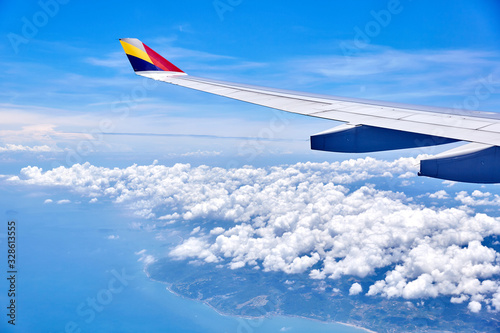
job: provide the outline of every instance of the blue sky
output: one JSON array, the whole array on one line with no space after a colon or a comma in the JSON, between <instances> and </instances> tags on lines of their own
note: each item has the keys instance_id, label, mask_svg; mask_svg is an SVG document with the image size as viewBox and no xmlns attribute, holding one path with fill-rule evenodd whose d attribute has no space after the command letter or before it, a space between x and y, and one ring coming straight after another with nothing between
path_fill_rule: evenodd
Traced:
<instances>
[{"instance_id":1,"label":"blue sky","mask_svg":"<svg viewBox=\"0 0 500 333\"><path fill-rule=\"evenodd\" d=\"M298 1L287 2L286 7L279 3L235 1L224 6L215 1L194 1L189 3L161 2L143 6L114 1L96 4L73 1L55 4L50 2L2 3L3 38L1 44L4 68L1 84L2 109L16 109L11 113L4 113L9 119L8 129L30 131L44 125L50 137L60 136L50 144L64 149L78 143L60 132L101 132L99 123L104 119L111 122L113 133L150 133L222 135L238 137L257 137L260 130L275 115L266 109L165 85L141 87L145 84L133 74L117 40L122 37L138 37L190 74L310 92L462 108L482 79L497 85L499 30L499 5L494 1L440 3L425 1L319 2L313 5ZM331 127L330 122L284 114L291 123L277 138L293 141L288 149L298 146L305 152L309 135ZM150 145L141 138L120 137L118 144L116 138L106 137L102 150L120 151L149 149ZM495 112L499 100L494 94L471 107ZM184 138L185 145L179 151L198 151L199 138ZM232 153L225 141L217 144ZM201 144L203 151L212 149Z\"/></svg>"},{"instance_id":2,"label":"blue sky","mask_svg":"<svg viewBox=\"0 0 500 333\"><path fill-rule=\"evenodd\" d=\"M374 209L378 214L402 218L443 222L421 227L438 229L448 236L452 226L465 234L456 245L478 250L477 240L500 234L498 216L500 201L497 185L457 184L415 177L417 155L441 152L448 147L353 155L310 151L308 137L339 124L330 121L289 114L152 81L135 76L117 39L135 36L191 75L302 91L471 110L499 111L500 103L500 4L495 0L469 1L273 1L160 1L153 3L113 1L43 1L4 2L0 3L0 47L3 69L0 73L0 172L3 187L18 186L17 193L39 199L36 210L74 208L82 203L116 206L127 203L126 213L150 224L212 218L223 220L237 216L238 209L216 199L220 189L211 179L224 183L235 176L242 185L261 186L274 194L276 183L268 180L282 177L291 192L320 200L321 193L305 193L295 182L294 176L318 190L325 183L336 184L323 190L346 211L362 215ZM202 246L206 250L213 242L210 235L223 235L223 231L199 230L192 224L194 239L171 250L180 257L211 261L224 251L213 246L205 257L197 257ZM256 210L242 203L241 220L248 222L252 214L262 214L270 223L295 223L285 219L287 203L298 220L306 219L294 198L268 207L264 205ZM422 276L408 274L418 263L420 248L406 247L406 261L401 264L407 274L408 291L399 291L398 297L429 297L416 288ZM475 310L500 303L500 293L484 287L454 301ZM297 265L275 261L263 268L291 271L304 269L316 256L305 257L307 249L299 248ZM175 186L182 194L168 192L155 174L182 174L193 182ZM363 285L363 273L356 272L348 264L349 253L336 274L355 275L366 293L371 286ZM230 266L247 265L253 253L235 253ZM373 295L390 295L390 280L373 286ZM137 177L139 183L106 183L118 174ZM149 197L150 192L181 196L178 206L171 206L168 198ZM468 254L456 254L431 248L446 260L465 258ZM310 274L320 278L333 273L331 265ZM204 198L196 196L204 181L211 190ZM350 229L343 234L346 239L367 236ZM359 210L360 197L375 206ZM462 226L480 225L472 236ZM488 263L494 272L500 268L497 258ZM401 233L390 221L382 226ZM257 197L262 193L237 193L230 194ZM486 89L491 93L477 96L477 88ZM417 236L427 241L429 234L418 231ZM498 287L498 273L493 273L490 277ZM133 164L146 165L137 172ZM367 272L380 267L368 264ZM237 233L241 225L226 231ZM173 165L188 162L192 167ZM79 182L82 173L88 182ZM491 254L485 247L477 251ZM275 166L291 164L289 169ZM127 195L119 191L130 189Z\"/></svg>"}]
</instances>

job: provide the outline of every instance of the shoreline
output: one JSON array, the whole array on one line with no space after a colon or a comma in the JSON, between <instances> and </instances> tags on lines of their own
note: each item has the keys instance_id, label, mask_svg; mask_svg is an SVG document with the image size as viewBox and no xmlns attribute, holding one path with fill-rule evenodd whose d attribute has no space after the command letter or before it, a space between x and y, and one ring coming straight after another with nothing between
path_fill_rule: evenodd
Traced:
<instances>
[{"instance_id":1,"label":"shoreline","mask_svg":"<svg viewBox=\"0 0 500 333\"><path fill-rule=\"evenodd\" d=\"M346 326L357 329L365 331L369 333L378 333L367 328L355 325L355 324L341 322L324 320L296 315L283 314L273 313L266 313L266 315L258 317L247 316L232 314L225 313L205 301L191 298L187 297L176 292L171 289L172 283L170 283L152 278L147 269L149 264L144 266L143 270L147 277L152 281L166 285L166 290L167 290L174 295L182 298L187 300L194 301L201 303L213 310L218 314L222 316L227 317L239 318L247 320L253 320L266 319L274 317L284 317L297 318L301 319L310 320L324 324L336 324Z\"/></svg>"}]
</instances>

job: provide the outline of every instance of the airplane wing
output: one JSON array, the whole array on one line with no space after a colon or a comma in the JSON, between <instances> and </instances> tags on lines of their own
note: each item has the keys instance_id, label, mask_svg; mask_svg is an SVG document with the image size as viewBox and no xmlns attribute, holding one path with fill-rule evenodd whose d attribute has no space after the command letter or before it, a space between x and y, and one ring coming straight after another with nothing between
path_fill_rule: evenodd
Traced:
<instances>
[{"instance_id":1,"label":"airplane wing","mask_svg":"<svg viewBox=\"0 0 500 333\"><path fill-rule=\"evenodd\" d=\"M467 144L425 160L421 160L419 175L455 181L478 183L500 183L500 114L491 112L471 111L467 112L451 109L375 101L370 100L319 95L220 81L196 77L187 74L137 39L133 38L119 39L136 74L152 79L238 100L298 114L344 122L345 124L311 136L311 148L316 150L355 153L381 151L439 145L454 142L463 141Z\"/></svg>"}]
</instances>

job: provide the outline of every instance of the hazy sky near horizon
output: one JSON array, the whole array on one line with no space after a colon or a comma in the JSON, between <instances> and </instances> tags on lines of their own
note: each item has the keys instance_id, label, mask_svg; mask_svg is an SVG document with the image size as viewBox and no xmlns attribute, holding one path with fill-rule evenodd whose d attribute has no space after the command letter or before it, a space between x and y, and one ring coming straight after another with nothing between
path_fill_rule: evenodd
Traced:
<instances>
[{"instance_id":1,"label":"hazy sky near horizon","mask_svg":"<svg viewBox=\"0 0 500 333\"><path fill-rule=\"evenodd\" d=\"M209 145L197 135L233 137L265 137L263 129L277 116L285 125L283 130L265 138L288 140L275 145L279 152L306 151L309 135L333 127L333 122L279 113L263 108L164 84L159 85L134 75L118 41L121 37L137 37L191 75L318 93L468 109L496 111L499 103L498 94L475 97L477 87L498 87L500 31L500 4L495 1L463 1L443 2L421 1L319 2L287 1L285 6L281 2L247 1L212 1L156 2L147 5L114 1L100 2L50 1L4 2L0 5L3 37L0 43L4 69L0 74L0 117L0 140L6 143L37 145L46 144L55 149L76 149L82 138L81 133L92 133L94 143L78 150L114 152L151 150L150 138L123 136L100 136L104 133L183 134L183 138L154 138L165 152L176 154L213 150L237 153L228 140L209 140ZM178 150L180 140L185 145Z\"/></svg>"}]
</instances>

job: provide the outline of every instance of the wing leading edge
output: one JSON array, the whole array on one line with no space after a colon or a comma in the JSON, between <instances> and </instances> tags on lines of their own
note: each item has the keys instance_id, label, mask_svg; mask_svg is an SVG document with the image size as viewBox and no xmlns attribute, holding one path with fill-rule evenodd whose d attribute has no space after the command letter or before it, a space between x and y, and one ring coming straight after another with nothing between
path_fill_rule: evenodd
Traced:
<instances>
[{"instance_id":1,"label":"wing leading edge","mask_svg":"<svg viewBox=\"0 0 500 333\"><path fill-rule=\"evenodd\" d=\"M188 75L184 72L137 39L127 38L120 41L136 74L149 78L229 98L298 114L348 123L311 136L311 148L317 150L340 152L369 152L431 146L461 141L470 143L427 160L421 160L419 175L455 181L478 183L500 183L500 114L488 112L462 112L450 109L391 103L351 98L317 95L207 79Z\"/></svg>"}]
</instances>

